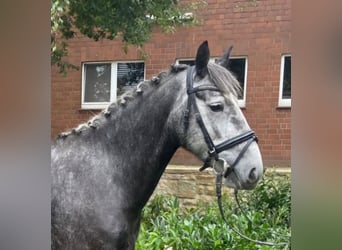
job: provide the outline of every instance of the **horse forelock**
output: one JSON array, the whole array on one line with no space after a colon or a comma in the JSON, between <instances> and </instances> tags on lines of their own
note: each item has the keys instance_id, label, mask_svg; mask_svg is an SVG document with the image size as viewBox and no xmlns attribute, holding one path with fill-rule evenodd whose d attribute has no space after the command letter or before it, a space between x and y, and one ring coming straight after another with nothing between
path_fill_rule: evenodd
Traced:
<instances>
[{"instance_id":1,"label":"horse forelock","mask_svg":"<svg viewBox=\"0 0 342 250\"><path fill-rule=\"evenodd\" d=\"M208 72L209 76L213 83L220 91L220 92L228 98L230 93L232 93L236 98L241 91L241 87L239 83L232 73L225 68L216 63L209 62L208 65ZM170 73L177 73L183 71L191 66L183 64L174 64L172 65L171 66Z\"/></svg>"},{"instance_id":2,"label":"horse forelock","mask_svg":"<svg viewBox=\"0 0 342 250\"><path fill-rule=\"evenodd\" d=\"M215 63L209 63L208 66L208 72L209 76L213 82L223 95L227 98L229 97L229 94L233 94L236 98L241 91L241 87L239 83L236 78L232 75L233 74L223 67Z\"/></svg>"}]
</instances>

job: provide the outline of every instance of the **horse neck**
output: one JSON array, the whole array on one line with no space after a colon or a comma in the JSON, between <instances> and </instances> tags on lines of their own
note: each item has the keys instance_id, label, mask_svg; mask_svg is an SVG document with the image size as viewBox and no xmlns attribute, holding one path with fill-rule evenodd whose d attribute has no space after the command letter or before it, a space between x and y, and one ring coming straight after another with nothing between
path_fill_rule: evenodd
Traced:
<instances>
[{"instance_id":1,"label":"horse neck","mask_svg":"<svg viewBox=\"0 0 342 250\"><path fill-rule=\"evenodd\" d=\"M120 108L117 113L112 116L106 130L107 139L109 135L110 154L114 154L114 168L121 169L114 174L119 178L127 180L124 181L136 201L142 206L144 206L157 184L166 166L174 153L179 146L178 138L174 129L175 125L171 123L174 106L178 91L181 91L181 87L176 88L174 84L171 90L166 86L158 86L158 89L150 89L142 96L138 96L126 104L127 106Z\"/></svg>"}]
</instances>

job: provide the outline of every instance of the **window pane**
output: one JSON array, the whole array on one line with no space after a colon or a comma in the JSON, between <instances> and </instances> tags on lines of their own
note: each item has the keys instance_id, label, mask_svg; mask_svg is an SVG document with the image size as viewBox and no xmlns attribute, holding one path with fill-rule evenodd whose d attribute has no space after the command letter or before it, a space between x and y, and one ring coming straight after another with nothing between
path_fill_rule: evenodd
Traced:
<instances>
[{"instance_id":1,"label":"window pane","mask_svg":"<svg viewBox=\"0 0 342 250\"><path fill-rule=\"evenodd\" d=\"M285 55L284 60L283 85L282 98L285 99L291 99L291 58L290 56L286 56Z\"/></svg>"},{"instance_id":2,"label":"window pane","mask_svg":"<svg viewBox=\"0 0 342 250\"><path fill-rule=\"evenodd\" d=\"M122 93L136 85L140 82L144 80L144 65L143 61L138 63L118 63L117 78L117 95L121 95Z\"/></svg>"},{"instance_id":3,"label":"window pane","mask_svg":"<svg viewBox=\"0 0 342 250\"><path fill-rule=\"evenodd\" d=\"M237 79L240 84L242 90L240 94L239 92L238 99L243 99L244 87L245 78L246 60L245 58L233 58L229 59L228 67L229 69Z\"/></svg>"},{"instance_id":4,"label":"window pane","mask_svg":"<svg viewBox=\"0 0 342 250\"><path fill-rule=\"evenodd\" d=\"M110 90L111 68L111 64L85 64L85 83L84 102L110 102Z\"/></svg>"}]
</instances>

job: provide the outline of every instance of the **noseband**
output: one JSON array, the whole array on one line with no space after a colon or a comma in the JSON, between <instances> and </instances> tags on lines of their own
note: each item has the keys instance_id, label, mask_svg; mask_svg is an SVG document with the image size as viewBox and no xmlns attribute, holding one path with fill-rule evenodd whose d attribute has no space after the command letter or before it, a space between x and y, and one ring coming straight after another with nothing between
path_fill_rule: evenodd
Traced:
<instances>
[{"instance_id":1,"label":"noseband","mask_svg":"<svg viewBox=\"0 0 342 250\"><path fill-rule=\"evenodd\" d=\"M185 128L188 129L189 123L189 116L191 109L192 109L197 122L201 130L208 148L208 156L205 161L203 166L199 169L202 171L207 168L212 166L213 159L218 162L219 158L219 154L223 151L227 150L243 142L247 142L233 163L224 171L223 176L226 177L233 172L235 167L238 163L250 145L254 141L258 141L254 131L248 131L241 134L232 138L228 139L223 142L219 144L215 145L206 128L198 108L196 101L195 94L198 92L206 90L212 91L216 91L221 92L218 88L212 86L204 85L196 87L193 87L193 83L194 71L195 67L193 66L187 69L187 75L186 79L188 99L187 108L185 112Z\"/></svg>"}]
</instances>

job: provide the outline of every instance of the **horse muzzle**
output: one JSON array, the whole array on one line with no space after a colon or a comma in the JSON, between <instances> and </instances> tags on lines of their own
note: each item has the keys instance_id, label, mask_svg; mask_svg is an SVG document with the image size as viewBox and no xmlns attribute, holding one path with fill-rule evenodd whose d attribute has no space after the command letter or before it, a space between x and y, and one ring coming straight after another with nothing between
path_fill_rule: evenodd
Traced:
<instances>
[{"instance_id":1,"label":"horse muzzle","mask_svg":"<svg viewBox=\"0 0 342 250\"><path fill-rule=\"evenodd\" d=\"M259 173L256 167L251 167L243 172L247 172L243 174L238 173L238 172L235 167L230 166L227 162L227 161L222 158L218 158L217 160L214 160L213 164L213 168L216 175L222 175L224 178L224 184L229 187L235 189L243 189L247 190L254 189L262 175L262 173Z\"/></svg>"}]
</instances>

